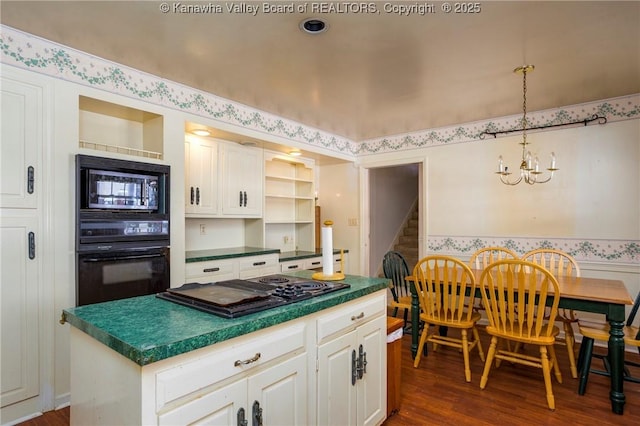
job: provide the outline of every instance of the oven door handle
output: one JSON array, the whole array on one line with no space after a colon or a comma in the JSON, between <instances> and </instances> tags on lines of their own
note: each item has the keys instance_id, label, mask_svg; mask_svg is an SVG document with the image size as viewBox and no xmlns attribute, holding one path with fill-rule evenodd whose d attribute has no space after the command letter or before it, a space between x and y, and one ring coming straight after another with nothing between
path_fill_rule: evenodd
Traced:
<instances>
[{"instance_id":1,"label":"oven door handle","mask_svg":"<svg viewBox=\"0 0 640 426\"><path fill-rule=\"evenodd\" d=\"M148 255L138 255L120 256L116 256L96 258L90 258L82 259L82 261L87 262L100 262L118 260L132 260L150 258L164 257L164 254L150 254Z\"/></svg>"}]
</instances>

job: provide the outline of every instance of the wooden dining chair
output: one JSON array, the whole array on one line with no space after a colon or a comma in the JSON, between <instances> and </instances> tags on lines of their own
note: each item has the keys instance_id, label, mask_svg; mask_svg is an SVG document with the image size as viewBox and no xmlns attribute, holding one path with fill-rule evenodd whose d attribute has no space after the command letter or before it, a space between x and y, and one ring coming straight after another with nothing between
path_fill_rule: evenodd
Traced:
<instances>
[{"instance_id":1,"label":"wooden dining chair","mask_svg":"<svg viewBox=\"0 0 640 426\"><path fill-rule=\"evenodd\" d=\"M550 409L556 409L551 380L551 373L553 369L557 381L562 384L562 377L558 366L554 348L555 338L560 330L554 324L560 298L558 282L548 270L537 264L519 259L509 259L493 263L483 270L479 284L489 324L486 330L492 337L480 383L481 390L486 387L493 361L505 360L513 363L542 368L546 391L547 403ZM538 356L502 348L501 341L509 341L517 345L537 346L539 350ZM550 305L547 319L546 305Z\"/></svg>"},{"instance_id":2,"label":"wooden dining chair","mask_svg":"<svg viewBox=\"0 0 640 426\"><path fill-rule=\"evenodd\" d=\"M469 266L473 269L482 270L495 261L506 259L518 259L519 257L517 253L510 249L503 247L492 246L483 248L476 251L472 254L469 260ZM483 310L482 301L479 297L474 307L474 310L479 311Z\"/></svg>"},{"instance_id":3,"label":"wooden dining chair","mask_svg":"<svg viewBox=\"0 0 640 426\"><path fill-rule=\"evenodd\" d=\"M473 348L477 347L481 360L485 360L476 324L481 316L471 308L475 295L476 283L474 275L470 268L462 261L450 256L434 255L425 257L418 262L413 270L414 282L420 305L420 319L424 323L414 364L415 369L419 366L425 344L432 343L435 351L438 345L454 347L462 351L464 360L465 378L467 382L471 382L471 375L469 355ZM461 337L441 334L441 327L460 330ZM466 305L465 290L470 290L470 305ZM428 327L432 325L437 327Z\"/></svg>"},{"instance_id":4,"label":"wooden dining chair","mask_svg":"<svg viewBox=\"0 0 640 426\"><path fill-rule=\"evenodd\" d=\"M541 248L527 252L523 255L522 259L538 264L546 268L556 277L562 276L564 277L569 276L580 277L580 269L578 263L571 255L561 250ZM564 337L559 337L555 340L557 344L566 346L567 350L571 374L573 378L578 378L575 344L575 334L573 324L578 322L578 318L574 310L562 309L558 312L557 321L562 322L564 333Z\"/></svg>"},{"instance_id":5,"label":"wooden dining chair","mask_svg":"<svg viewBox=\"0 0 640 426\"><path fill-rule=\"evenodd\" d=\"M597 355L593 354L594 343L597 341L606 346L610 336L609 331L610 327L608 322L597 323L579 321L579 332L583 336L577 363L579 375L578 395L584 395L588 381L589 374L592 373L606 376L610 376L610 365L607 355ZM640 327L633 324L638 311L640 307L640 291L635 300L623 329L625 345L635 346L640 354ZM623 380L631 382L640 383L640 377L632 375L629 368L630 366L638 368L640 364L626 359L623 371ZM604 370L591 369L592 359L595 357L603 361Z\"/></svg>"},{"instance_id":6,"label":"wooden dining chair","mask_svg":"<svg viewBox=\"0 0 640 426\"><path fill-rule=\"evenodd\" d=\"M389 303L389 307L393 308L392 316L396 317L400 308L403 312L405 327L408 322L408 314L411 309L411 303L410 284L405 280L409 273L408 265L403 255L395 251L388 251L383 258L383 270L385 278L391 279L390 288L392 299Z\"/></svg>"}]
</instances>

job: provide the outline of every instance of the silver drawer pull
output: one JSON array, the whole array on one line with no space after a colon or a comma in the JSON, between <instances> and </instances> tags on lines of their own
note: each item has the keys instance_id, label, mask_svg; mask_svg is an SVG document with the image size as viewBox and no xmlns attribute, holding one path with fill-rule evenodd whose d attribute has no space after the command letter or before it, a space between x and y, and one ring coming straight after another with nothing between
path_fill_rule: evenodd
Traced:
<instances>
[{"instance_id":1,"label":"silver drawer pull","mask_svg":"<svg viewBox=\"0 0 640 426\"><path fill-rule=\"evenodd\" d=\"M237 360L234 362L234 366L238 367L237 366L249 364L255 362L260 359L261 355L261 353L256 353L255 356L249 359L245 360Z\"/></svg>"},{"instance_id":2,"label":"silver drawer pull","mask_svg":"<svg viewBox=\"0 0 640 426\"><path fill-rule=\"evenodd\" d=\"M351 319L353 321L354 321L364 318L365 315L364 312L361 312L360 314L356 316L352 316Z\"/></svg>"}]
</instances>

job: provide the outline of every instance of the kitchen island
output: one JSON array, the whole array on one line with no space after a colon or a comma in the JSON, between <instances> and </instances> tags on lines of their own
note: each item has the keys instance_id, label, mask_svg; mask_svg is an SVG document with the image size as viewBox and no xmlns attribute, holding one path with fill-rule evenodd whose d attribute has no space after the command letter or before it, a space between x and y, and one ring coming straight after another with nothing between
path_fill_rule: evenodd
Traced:
<instances>
[{"instance_id":1,"label":"kitchen island","mask_svg":"<svg viewBox=\"0 0 640 426\"><path fill-rule=\"evenodd\" d=\"M208 421L240 425L239 419L259 416L264 424L379 424L384 420L386 396L386 279L347 276L344 281L350 288L280 307L234 319L226 319L150 296L146 296L68 309L64 311L65 320L71 324L71 424L185 424ZM290 275L309 279L313 271L299 271Z\"/></svg>"}]
</instances>

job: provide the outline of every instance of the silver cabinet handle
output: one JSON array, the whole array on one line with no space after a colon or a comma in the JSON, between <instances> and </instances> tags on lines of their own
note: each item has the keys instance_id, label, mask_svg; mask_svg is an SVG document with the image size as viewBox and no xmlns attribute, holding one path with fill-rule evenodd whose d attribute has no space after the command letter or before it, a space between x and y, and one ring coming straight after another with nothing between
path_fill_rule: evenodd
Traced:
<instances>
[{"instance_id":1,"label":"silver cabinet handle","mask_svg":"<svg viewBox=\"0 0 640 426\"><path fill-rule=\"evenodd\" d=\"M237 366L249 364L255 362L260 359L261 355L261 353L256 353L252 358L245 360L237 360L234 362L234 366L238 367Z\"/></svg>"}]
</instances>

